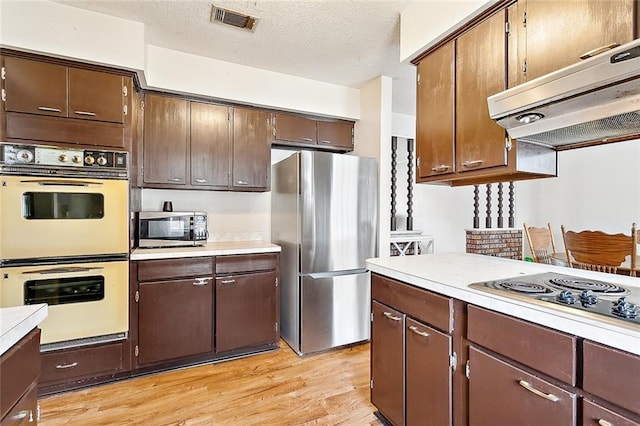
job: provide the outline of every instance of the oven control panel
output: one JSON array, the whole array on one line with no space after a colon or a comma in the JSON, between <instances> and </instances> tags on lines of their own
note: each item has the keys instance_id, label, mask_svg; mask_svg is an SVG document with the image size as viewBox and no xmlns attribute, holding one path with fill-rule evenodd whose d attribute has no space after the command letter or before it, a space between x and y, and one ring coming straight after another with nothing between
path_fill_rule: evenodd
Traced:
<instances>
[{"instance_id":1,"label":"oven control panel","mask_svg":"<svg viewBox=\"0 0 640 426\"><path fill-rule=\"evenodd\" d=\"M13 166L23 166L27 167L31 166L40 167L46 166L50 167L73 168L81 170L100 169L122 170L127 171L127 152L51 147L45 146L29 145L0 144L0 165Z\"/></svg>"}]
</instances>

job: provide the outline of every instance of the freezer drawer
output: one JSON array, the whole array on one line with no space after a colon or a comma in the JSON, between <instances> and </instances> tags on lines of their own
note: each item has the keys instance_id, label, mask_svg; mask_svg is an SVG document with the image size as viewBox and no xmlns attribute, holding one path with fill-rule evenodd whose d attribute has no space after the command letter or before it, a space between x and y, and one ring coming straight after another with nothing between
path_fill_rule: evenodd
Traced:
<instances>
[{"instance_id":1,"label":"freezer drawer","mask_svg":"<svg viewBox=\"0 0 640 426\"><path fill-rule=\"evenodd\" d=\"M300 353L309 353L370 339L370 282L369 271L364 272L345 275L305 276L301 277L301 332Z\"/></svg>"}]
</instances>

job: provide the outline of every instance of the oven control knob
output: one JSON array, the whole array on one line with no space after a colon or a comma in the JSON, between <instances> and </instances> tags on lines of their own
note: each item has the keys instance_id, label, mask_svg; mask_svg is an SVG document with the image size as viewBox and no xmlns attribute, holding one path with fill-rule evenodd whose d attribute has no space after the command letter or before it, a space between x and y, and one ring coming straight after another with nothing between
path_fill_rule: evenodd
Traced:
<instances>
[{"instance_id":1,"label":"oven control knob","mask_svg":"<svg viewBox=\"0 0 640 426\"><path fill-rule=\"evenodd\" d=\"M66 154L61 154L58 156L58 160L63 163L67 162L68 160L68 155Z\"/></svg>"},{"instance_id":2,"label":"oven control knob","mask_svg":"<svg viewBox=\"0 0 640 426\"><path fill-rule=\"evenodd\" d=\"M576 303L577 299L570 290L564 290L560 292L560 293L556 298L557 301L562 303L571 305Z\"/></svg>"},{"instance_id":3,"label":"oven control knob","mask_svg":"<svg viewBox=\"0 0 640 426\"><path fill-rule=\"evenodd\" d=\"M107 161L108 160L104 157L99 157L96 161L98 165L102 166L106 165Z\"/></svg>"},{"instance_id":4,"label":"oven control knob","mask_svg":"<svg viewBox=\"0 0 640 426\"><path fill-rule=\"evenodd\" d=\"M82 162L82 157L78 155L74 155L72 158L72 162L75 164L81 164Z\"/></svg>"},{"instance_id":5,"label":"oven control knob","mask_svg":"<svg viewBox=\"0 0 640 426\"><path fill-rule=\"evenodd\" d=\"M19 150L16 154L16 160L19 162L24 163L28 163L32 161L34 157L33 153L31 151L24 149L26 150Z\"/></svg>"},{"instance_id":6,"label":"oven control knob","mask_svg":"<svg viewBox=\"0 0 640 426\"><path fill-rule=\"evenodd\" d=\"M93 156L89 155L87 155L84 160L86 164L90 165L94 164L95 160Z\"/></svg>"},{"instance_id":7,"label":"oven control knob","mask_svg":"<svg viewBox=\"0 0 640 426\"><path fill-rule=\"evenodd\" d=\"M617 316L623 318L627 318L632 319L638 317L639 313L638 307L633 303L627 301L625 297L621 297L615 302L613 302L613 306L612 313Z\"/></svg>"},{"instance_id":8,"label":"oven control knob","mask_svg":"<svg viewBox=\"0 0 640 426\"><path fill-rule=\"evenodd\" d=\"M585 290L581 292L580 296L580 300L583 306L586 307L590 307L595 305L598 301L598 297L594 294L592 290Z\"/></svg>"}]
</instances>

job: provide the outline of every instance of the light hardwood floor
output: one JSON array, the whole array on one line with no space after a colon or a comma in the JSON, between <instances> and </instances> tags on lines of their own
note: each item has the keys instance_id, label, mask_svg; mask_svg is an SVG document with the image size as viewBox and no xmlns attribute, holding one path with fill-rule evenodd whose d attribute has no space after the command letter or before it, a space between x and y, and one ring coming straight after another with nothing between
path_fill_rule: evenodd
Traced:
<instances>
[{"instance_id":1,"label":"light hardwood floor","mask_svg":"<svg viewBox=\"0 0 640 426\"><path fill-rule=\"evenodd\" d=\"M381 425L373 414L376 408L369 403L369 343L300 358L281 340L280 350L236 360L194 367L126 380L119 382L43 398L39 400L41 411L41 425L218 425Z\"/></svg>"}]
</instances>

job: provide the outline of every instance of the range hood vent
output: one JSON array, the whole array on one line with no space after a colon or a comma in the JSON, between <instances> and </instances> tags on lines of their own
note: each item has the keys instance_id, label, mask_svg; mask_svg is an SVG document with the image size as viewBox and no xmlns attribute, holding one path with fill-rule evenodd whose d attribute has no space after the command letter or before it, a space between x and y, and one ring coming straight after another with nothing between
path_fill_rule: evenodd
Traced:
<instances>
[{"instance_id":1,"label":"range hood vent","mask_svg":"<svg viewBox=\"0 0 640 426\"><path fill-rule=\"evenodd\" d=\"M211 17L210 20L214 23L218 23L250 31L254 30L258 19L254 17L229 10L212 5Z\"/></svg>"},{"instance_id":2,"label":"range hood vent","mask_svg":"<svg viewBox=\"0 0 640 426\"><path fill-rule=\"evenodd\" d=\"M496 123L505 128L512 139L554 147L559 150L640 137L640 39L588 59L491 96L488 99L489 114Z\"/></svg>"}]
</instances>

